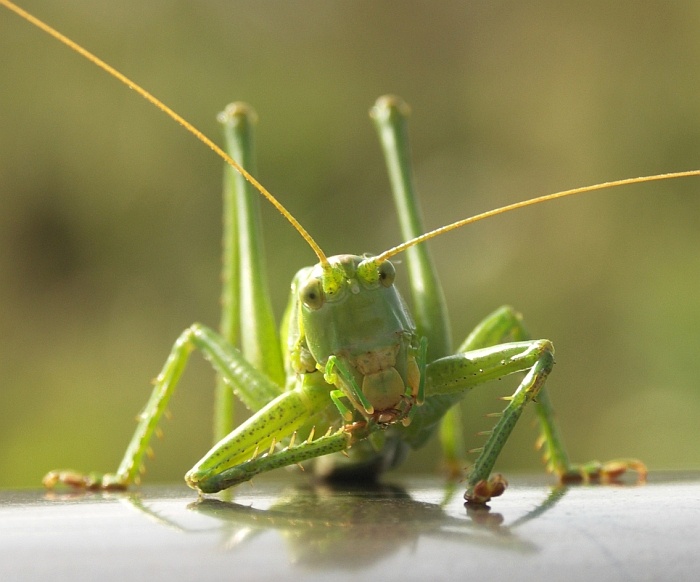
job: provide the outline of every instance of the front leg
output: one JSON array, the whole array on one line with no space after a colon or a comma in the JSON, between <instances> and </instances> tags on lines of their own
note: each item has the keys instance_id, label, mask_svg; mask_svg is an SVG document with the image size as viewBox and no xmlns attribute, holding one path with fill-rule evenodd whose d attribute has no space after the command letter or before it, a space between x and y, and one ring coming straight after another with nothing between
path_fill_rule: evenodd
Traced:
<instances>
[{"instance_id":1,"label":"front leg","mask_svg":"<svg viewBox=\"0 0 700 582\"><path fill-rule=\"evenodd\" d=\"M592 461L585 463L571 463L557 425L554 411L547 388L544 386L535 402L535 410L539 421L540 433L537 446L542 450L547 469L557 475L561 482L595 481L599 480L605 482L614 480L627 470L631 469L637 472L641 479L645 479L647 470L644 463L636 459L624 458L604 462ZM487 342L497 343L509 339L517 341L530 339L530 335L525 328L520 314L507 305L497 310L480 324L468 338L460 349L472 349L469 345Z\"/></svg>"},{"instance_id":2,"label":"front leg","mask_svg":"<svg viewBox=\"0 0 700 582\"><path fill-rule=\"evenodd\" d=\"M570 462L563 440L558 429L553 408L547 389L543 386L534 402L540 429L540 435L537 445L543 450L543 454L548 470L556 474L561 482L592 481L612 481L629 469L635 470L643 480L646 474L646 468L642 462L636 459L618 459L602 463L595 461L579 464L574 464ZM508 341L527 341L531 337L523 325L521 315L508 306L504 306L494 312L480 323L460 347L459 351L467 351Z\"/></svg>"},{"instance_id":3,"label":"front leg","mask_svg":"<svg viewBox=\"0 0 700 582\"><path fill-rule=\"evenodd\" d=\"M185 476L188 485L204 493L214 493L244 482L263 472L303 462L334 453L347 451L357 441L365 439L381 428L370 420L344 424L335 414L329 394L331 387L325 382L320 372L302 375L295 388L282 394L238 427L213 447Z\"/></svg>"},{"instance_id":4,"label":"front leg","mask_svg":"<svg viewBox=\"0 0 700 582\"><path fill-rule=\"evenodd\" d=\"M506 482L499 476L489 477L499 455L527 404L537 399L554 364L554 348L548 340L530 340L503 344L440 359L430 364L427 371L427 396L459 394L480 384L505 377L510 374L526 371L526 375L512 396L505 398L510 402L499 417L469 474L465 498L472 503L484 503L494 496L500 495L505 490Z\"/></svg>"}]
</instances>

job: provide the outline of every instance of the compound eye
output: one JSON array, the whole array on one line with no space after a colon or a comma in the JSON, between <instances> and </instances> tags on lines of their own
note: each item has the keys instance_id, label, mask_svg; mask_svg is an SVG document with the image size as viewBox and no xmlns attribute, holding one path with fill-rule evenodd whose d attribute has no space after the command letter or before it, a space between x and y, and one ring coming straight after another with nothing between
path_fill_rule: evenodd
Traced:
<instances>
[{"instance_id":1,"label":"compound eye","mask_svg":"<svg viewBox=\"0 0 700 582\"><path fill-rule=\"evenodd\" d=\"M324 296L321 281L315 278L310 278L299 291L299 296L304 305L313 311L318 309L324 304Z\"/></svg>"},{"instance_id":2,"label":"compound eye","mask_svg":"<svg viewBox=\"0 0 700 582\"><path fill-rule=\"evenodd\" d=\"M385 287L390 287L393 283L395 279L395 269L392 263L387 260L379 265L378 272L379 270L379 280L381 284Z\"/></svg>"}]
</instances>

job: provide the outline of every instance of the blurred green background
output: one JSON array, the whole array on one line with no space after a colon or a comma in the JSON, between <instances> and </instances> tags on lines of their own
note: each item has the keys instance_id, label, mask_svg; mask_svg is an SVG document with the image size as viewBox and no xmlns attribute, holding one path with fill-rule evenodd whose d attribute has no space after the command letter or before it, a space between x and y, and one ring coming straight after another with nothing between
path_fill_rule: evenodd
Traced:
<instances>
[{"instance_id":1,"label":"blurred green background","mask_svg":"<svg viewBox=\"0 0 700 582\"><path fill-rule=\"evenodd\" d=\"M216 114L228 101L246 100L259 111L258 175L330 253L381 251L399 241L381 153L366 112L378 96L392 91L412 105L411 131L416 177L429 227L531 196L612 179L700 167L700 2L683 2L297 2L27 1L22 4L139 82L218 141ZM209 151L128 90L4 9L0 22L0 487L35 487L48 469L114 470L172 342L191 321L218 324L221 164ZM558 202L484 222L431 243L444 283L457 342L485 313L506 302L522 311L533 334L555 341L558 363L550 383L564 434L575 460L638 455L654 469L699 467L698 426L700 395L698 384L700 245L700 178L635 187ZM172 404L173 417L148 469L148 480L178 480L210 445L213 374L196 356ZM275 309L281 313L293 272L314 259L297 234L266 204L263 209ZM529 416L518 428L498 467L505 471L540 470ZM467 399L467 447L479 446L484 414L496 410L502 390L483 390ZM436 450L417 453L406 470L434 471Z\"/></svg>"}]
</instances>

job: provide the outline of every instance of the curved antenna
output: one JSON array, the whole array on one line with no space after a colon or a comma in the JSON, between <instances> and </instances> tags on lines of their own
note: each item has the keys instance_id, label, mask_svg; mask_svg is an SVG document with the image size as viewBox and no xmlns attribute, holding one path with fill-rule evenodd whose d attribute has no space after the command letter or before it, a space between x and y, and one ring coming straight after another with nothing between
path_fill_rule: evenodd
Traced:
<instances>
[{"instance_id":1,"label":"curved antenna","mask_svg":"<svg viewBox=\"0 0 700 582\"><path fill-rule=\"evenodd\" d=\"M212 150L239 173L273 205L298 232L312 249L323 266L328 264L327 257L320 247L306 230L284 206L255 178L230 156L203 133L149 92L117 70L72 40L29 13L8 0L0 0L1 4L19 16L37 27L85 58L134 91L183 127Z\"/></svg>"},{"instance_id":2,"label":"curved antenna","mask_svg":"<svg viewBox=\"0 0 700 582\"><path fill-rule=\"evenodd\" d=\"M398 245L382 253L374 258L380 263L416 245L469 224L515 210L561 198L614 187L687 177L700 176L700 170L678 172L661 174L616 180L583 187L575 188L537 197L511 204L472 216L438 228Z\"/></svg>"}]
</instances>

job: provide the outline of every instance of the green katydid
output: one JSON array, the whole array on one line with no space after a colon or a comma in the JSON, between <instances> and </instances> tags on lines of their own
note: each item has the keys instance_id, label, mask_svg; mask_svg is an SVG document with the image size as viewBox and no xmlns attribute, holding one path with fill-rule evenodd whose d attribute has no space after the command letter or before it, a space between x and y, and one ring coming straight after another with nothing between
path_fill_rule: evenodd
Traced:
<instances>
[{"instance_id":1,"label":"green katydid","mask_svg":"<svg viewBox=\"0 0 700 582\"><path fill-rule=\"evenodd\" d=\"M404 106L394 99L383 99L373 111L385 147L403 231L408 242L375 257L343 256L327 258L306 231L253 179L253 183L279 208L311 245L319 260L319 266L301 271L292 284L296 294L283 324L284 349L274 339L268 307L242 310L246 313L246 338L258 333L261 338L239 352L214 332L198 325L188 329L177 342L117 474L94 477L59 471L46 476L49 486L59 481L86 487L123 487L136 480L143 456L188 354L195 347L202 350L255 416L228 436L188 473L188 482L202 491L219 490L276 467L322 458L318 465L344 470L323 460L329 452L349 451L348 468L359 472L397 463L406 448L421 446L435 431L439 421L474 385L518 371L527 374L491 433L470 474L467 495L471 501L483 501L504 489L502 480L488 480L499 451L527 402L535 399L551 468L562 477L612 475L630 466L643 472L643 466L632 459L605 465L571 466L553 423L551 406L542 385L552 366L552 347L548 341L530 341L516 313L503 308L485 320L452 355L446 314L439 286L423 241L486 216L459 222L421 237L423 229L413 195L408 164ZM412 281L415 327L392 283L393 273L389 258L405 250ZM249 151L244 140L251 116L244 107L228 112L234 148ZM698 174L689 172L606 184L532 200L526 204L614 185ZM241 293L242 303L264 297L263 283ZM251 176L205 138L205 142L250 180ZM257 349L264 364L249 354ZM377 322L377 330L370 329L369 322ZM255 221L245 216L241 220L246 224ZM4 5L16 11L11 3L1 0ZM516 343L500 344L508 338ZM487 216L506 211L500 208ZM243 155L243 167L250 167ZM244 253L241 262L252 257Z\"/></svg>"}]
</instances>

